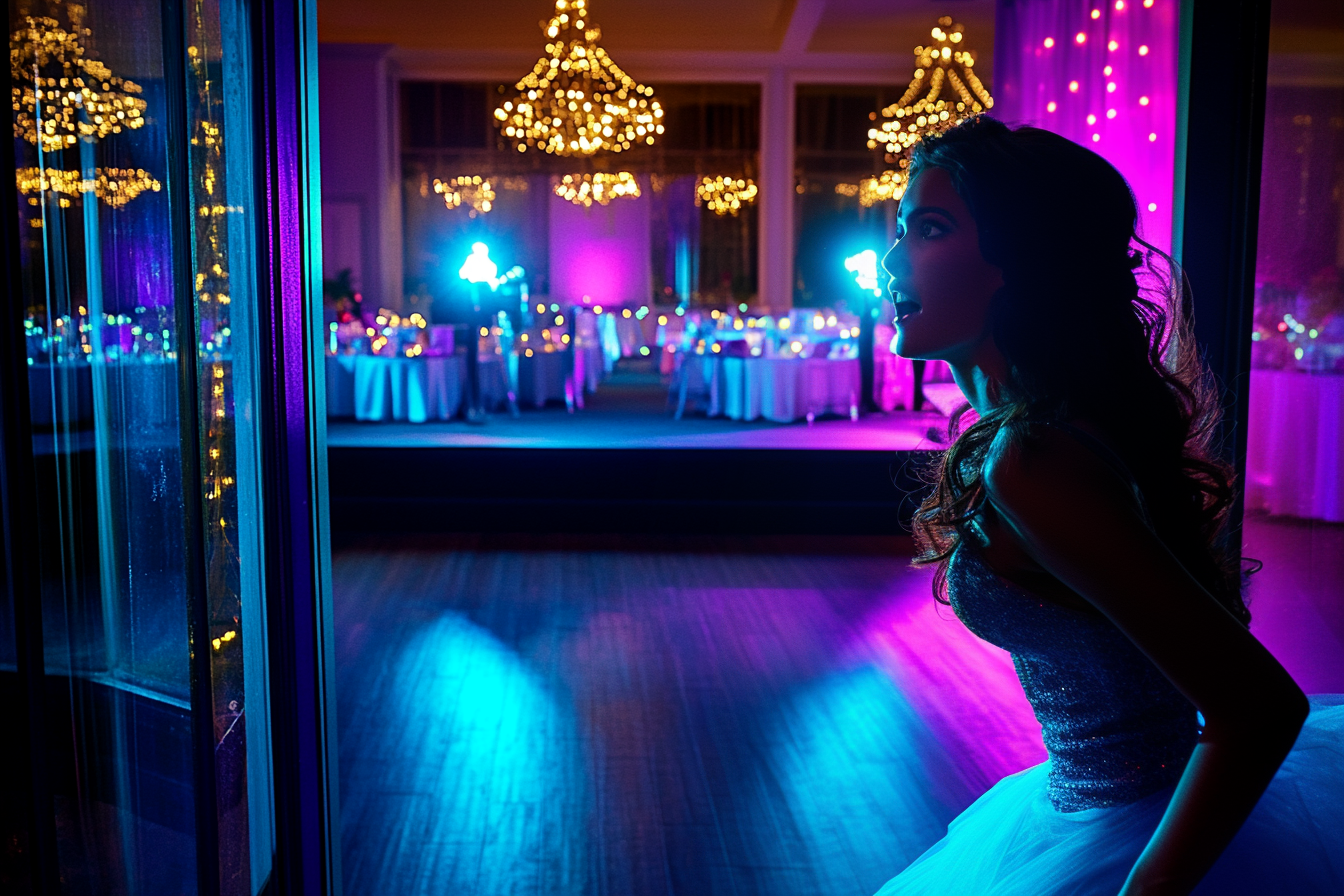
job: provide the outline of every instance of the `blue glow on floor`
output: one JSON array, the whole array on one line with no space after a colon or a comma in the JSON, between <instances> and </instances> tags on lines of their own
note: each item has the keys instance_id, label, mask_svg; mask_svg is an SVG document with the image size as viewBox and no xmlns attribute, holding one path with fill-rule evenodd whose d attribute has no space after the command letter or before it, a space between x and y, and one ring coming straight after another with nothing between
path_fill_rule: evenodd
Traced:
<instances>
[{"instance_id":1,"label":"blue glow on floor","mask_svg":"<svg viewBox=\"0 0 1344 896\"><path fill-rule=\"evenodd\" d=\"M475 896L515 893L521 881L553 878L551 892L571 892L588 875L587 778L573 717L518 656L486 630L455 613L446 613L425 627L391 659L385 671L395 692L407 695L362 732L349 732L347 737L377 736L388 745L376 768L342 769L348 795L379 791L404 804L393 815L402 827L386 840L389 848L421 868L416 892L471 893ZM347 818L360 808L352 802L342 807ZM365 856L347 846L346 856ZM342 744L349 753L358 743ZM359 869L346 868L347 879Z\"/></svg>"},{"instance_id":2,"label":"blue glow on floor","mask_svg":"<svg viewBox=\"0 0 1344 896\"><path fill-rule=\"evenodd\" d=\"M826 676L781 707L771 745L782 791L799 825L798 832L805 855L793 857L802 867L849 870L851 879L830 882L835 892L873 892L942 836L949 821L974 797L958 787L930 787L931 782L957 780L951 768L954 762L890 678L875 665L865 664ZM863 857L858 861L836 862L838 856Z\"/></svg>"}]
</instances>

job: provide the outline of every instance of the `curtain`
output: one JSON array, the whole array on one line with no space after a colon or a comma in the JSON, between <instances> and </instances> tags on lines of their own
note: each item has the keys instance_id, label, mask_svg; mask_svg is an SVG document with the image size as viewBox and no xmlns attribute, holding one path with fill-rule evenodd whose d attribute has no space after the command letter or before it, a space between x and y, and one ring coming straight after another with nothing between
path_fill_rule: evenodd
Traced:
<instances>
[{"instance_id":1,"label":"curtain","mask_svg":"<svg viewBox=\"0 0 1344 896\"><path fill-rule=\"evenodd\" d=\"M1139 204L1141 236L1168 252L1171 247L1179 37L1179 0L997 0L994 72L995 117L1010 124L1029 124L1048 129L1095 150L1124 174Z\"/></svg>"}]
</instances>

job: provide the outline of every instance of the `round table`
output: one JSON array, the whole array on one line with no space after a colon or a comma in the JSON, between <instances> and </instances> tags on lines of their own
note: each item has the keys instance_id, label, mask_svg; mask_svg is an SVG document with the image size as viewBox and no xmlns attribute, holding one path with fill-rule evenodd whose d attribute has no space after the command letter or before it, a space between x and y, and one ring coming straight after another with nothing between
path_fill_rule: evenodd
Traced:
<instances>
[{"instance_id":1,"label":"round table","mask_svg":"<svg viewBox=\"0 0 1344 896\"><path fill-rule=\"evenodd\" d=\"M456 415L461 405L465 375L465 358L458 355L408 357L369 355L328 355L326 364L328 417L352 416L361 421L395 420L420 423L432 420L448 420Z\"/></svg>"},{"instance_id":2,"label":"round table","mask_svg":"<svg viewBox=\"0 0 1344 896\"><path fill-rule=\"evenodd\" d=\"M709 395L708 415L748 421L761 418L777 422L787 422L829 414L857 416L861 386L860 362L856 358L842 359L787 357L726 357L719 355L692 355L685 360L692 368L686 372L696 381L693 386L706 389Z\"/></svg>"}]
</instances>

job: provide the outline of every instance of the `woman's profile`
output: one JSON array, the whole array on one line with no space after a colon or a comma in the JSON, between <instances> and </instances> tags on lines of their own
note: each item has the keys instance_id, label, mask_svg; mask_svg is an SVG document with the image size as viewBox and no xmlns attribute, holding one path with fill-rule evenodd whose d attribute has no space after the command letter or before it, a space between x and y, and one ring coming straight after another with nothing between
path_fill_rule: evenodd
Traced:
<instances>
[{"instance_id":1,"label":"woman's profile","mask_svg":"<svg viewBox=\"0 0 1344 896\"><path fill-rule=\"evenodd\" d=\"M1002 780L949 825L948 835L883 887L882 896L901 894L1320 894L1344 892L1344 700L1307 697L1250 631L1241 562L1225 530L1236 485L1212 447L1217 404L1188 331L1179 275L1166 257L1136 237L1136 202L1122 176L1100 156L1055 134L980 117L916 146L895 242L885 260L896 310L897 352L908 358L946 360L974 411L972 423L958 429L915 523L921 563L938 564L938 593L975 634L1008 650L1042 729L1049 761Z\"/></svg>"}]
</instances>

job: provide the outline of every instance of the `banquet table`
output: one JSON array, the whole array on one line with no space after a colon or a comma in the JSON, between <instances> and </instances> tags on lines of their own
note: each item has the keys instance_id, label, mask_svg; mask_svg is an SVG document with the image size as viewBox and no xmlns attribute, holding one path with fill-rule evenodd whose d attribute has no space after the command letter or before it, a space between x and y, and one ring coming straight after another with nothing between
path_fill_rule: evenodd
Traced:
<instances>
[{"instance_id":1,"label":"banquet table","mask_svg":"<svg viewBox=\"0 0 1344 896\"><path fill-rule=\"evenodd\" d=\"M553 352L535 352L530 357L525 354L518 355L518 404L531 404L539 408L551 400L566 401L566 391L567 361L571 353L567 349Z\"/></svg>"},{"instance_id":2,"label":"banquet table","mask_svg":"<svg viewBox=\"0 0 1344 896\"><path fill-rule=\"evenodd\" d=\"M855 358L841 359L789 357L726 357L719 355L694 355L685 360L692 367L686 372L692 379L691 388L707 391L709 396L708 415L748 421L762 418L776 422L787 422L829 414L852 416L857 414L861 384L859 361Z\"/></svg>"},{"instance_id":3,"label":"banquet table","mask_svg":"<svg viewBox=\"0 0 1344 896\"><path fill-rule=\"evenodd\" d=\"M326 364L328 417L352 416L361 421L392 420L414 422L451 419L461 406L465 373L465 358L458 355L408 357L368 355L328 355Z\"/></svg>"},{"instance_id":4,"label":"banquet table","mask_svg":"<svg viewBox=\"0 0 1344 896\"><path fill-rule=\"evenodd\" d=\"M628 358L638 354L640 348L650 344L642 321L633 315L626 317L621 313L613 311L608 314L609 319L614 322L614 327L621 357Z\"/></svg>"},{"instance_id":5,"label":"banquet table","mask_svg":"<svg viewBox=\"0 0 1344 896\"><path fill-rule=\"evenodd\" d=\"M1278 514L1344 523L1344 379L1344 374L1262 369L1251 371L1245 506Z\"/></svg>"}]
</instances>

